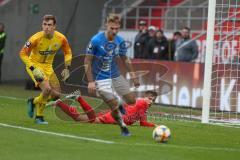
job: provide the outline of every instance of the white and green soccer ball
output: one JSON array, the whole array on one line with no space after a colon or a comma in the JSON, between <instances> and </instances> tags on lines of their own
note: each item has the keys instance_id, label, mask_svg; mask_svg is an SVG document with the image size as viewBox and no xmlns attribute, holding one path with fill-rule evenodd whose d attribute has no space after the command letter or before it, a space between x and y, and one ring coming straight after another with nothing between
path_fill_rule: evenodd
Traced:
<instances>
[{"instance_id":1,"label":"white and green soccer ball","mask_svg":"<svg viewBox=\"0 0 240 160\"><path fill-rule=\"evenodd\" d=\"M164 143L168 141L171 136L171 134L170 130L167 126L163 125L160 125L156 127L155 128L153 131L153 138L156 142L160 142Z\"/></svg>"}]
</instances>

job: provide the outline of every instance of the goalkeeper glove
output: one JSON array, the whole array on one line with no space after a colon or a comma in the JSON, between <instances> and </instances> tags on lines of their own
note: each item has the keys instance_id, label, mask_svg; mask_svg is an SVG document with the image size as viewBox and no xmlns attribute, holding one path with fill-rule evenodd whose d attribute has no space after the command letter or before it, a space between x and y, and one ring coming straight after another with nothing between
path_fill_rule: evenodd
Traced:
<instances>
[{"instance_id":1,"label":"goalkeeper glove","mask_svg":"<svg viewBox=\"0 0 240 160\"><path fill-rule=\"evenodd\" d=\"M39 69L32 66L29 68L32 72L34 77L34 79L38 82L42 82L44 79L44 73L40 70Z\"/></svg>"},{"instance_id":2,"label":"goalkeeper glove","mask_svg":"<svg viewBox=\"0 0 240 160\"><path fill-rule=\"evenodd\" d=\"M61 71L62 80L65 82L69 77L70 75L69 70L66 66L65 70L64 68L62 72Z\"/></svg>"}]
</instances>

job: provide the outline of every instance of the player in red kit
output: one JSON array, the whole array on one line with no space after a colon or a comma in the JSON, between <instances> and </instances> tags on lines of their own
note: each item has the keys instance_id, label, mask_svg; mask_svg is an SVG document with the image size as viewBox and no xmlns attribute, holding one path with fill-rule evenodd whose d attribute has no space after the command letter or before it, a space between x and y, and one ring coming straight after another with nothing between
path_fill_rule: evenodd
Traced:
<instances>
[{"instance_id":1,"label":"player in red kit","mask_svg":"<svg viewBox=\"0 0 240 160\"><path fill-rule=\"evenodd\" d=\"M91 106L84 100L82 96L76 96L76 100L80 103L80 105L86 114L87 115L82 115L78 112L76 108L74 107L69 106L62 101L58 99L55 103L56 106L60 107L63 112L64 112L76 121L85 122L97 123L108 124L117 124L117 123L112 116L110 111L103 113L99 113L97 116ZM155 100L157 96L157 93L152 91L146 91L144 97L137 100L135 105L134 106L128 105L124 105L124 108L126 112L123 116L123 120L126 125L131 125L136 122L138 121L140 122L140 126L154 127L156 125L147 121L147 114L146 116L147 111L151 105Z\"/></svg>"}]
</instances>

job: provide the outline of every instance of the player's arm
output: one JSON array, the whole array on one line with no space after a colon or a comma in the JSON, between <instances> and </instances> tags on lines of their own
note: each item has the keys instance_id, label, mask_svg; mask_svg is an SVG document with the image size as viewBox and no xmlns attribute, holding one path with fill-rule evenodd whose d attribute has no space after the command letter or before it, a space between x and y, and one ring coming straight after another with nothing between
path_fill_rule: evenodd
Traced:
<instances>
[{"instance_id":1,"label":"player's arm","mask_svg":"<svg viewBox=\"0 0 240 160\"><path fill-rule=\"evenodd\" d=\"M140 122L140 126L150 127L154 127L155 125L155 124L147 121L147 117L146 114L142 116L141 117Z\"/></svg>"},{"instance_id":2,"label":"player's arm","mask_svg":"<svg viewBox=\"0 0 240 160\"><path fill-rule=\"evenodd\" d=\"M88 54L85 56L84 62L85 70L85 71L88 82L88 91L90 94L94 94L96 90L96 86L92 73L92 64L93 56Z\"/></svg>"},{"instance_id":3,"label":"player's arm","mask_svg":"<svg viewBox=\"0 0 240 160\"><path fill-rule=\"evenodd\" d=\"M123 61L125 66L127 70L130 74L131 78L136 78L136 76L134 72L133 68L131 64L131 60L125 55L120 55L121 60Z\"/></svg>"},{"instance_id":4,"label":"player's arm","mask_svg":"<svg viewBox=\"0 0 240 160\"><path fill-rule=\"evenodd\" d=\"M93 56L88 54L85 56L84 62L85 68L85 70L88 82L94 82L93 76L92 73L92 64Z\"/></svg>"},{"instance_id":5,"label":"player's arm","mask_svg":"<svg viewBox=\"0 0 240 160\"><path fill-rule=\"evenodd\" d=\"M64 53L64 57L65 67L67 67L71 66L72 58L72 52L69 44L66 38L64 36L63 40L62 47Z\"/></svg>"},{"instance_id":6,"label":"player's arm","mask_svg":"<svg viewBox=\"0 0 240 160\"><path fill-rule=\"evenodd\" d=\"M130 75L131 79L133 79L133 82L135 87L139 87L140 85L139 81L136 75L132 66L131 61L126 55L121 55L120 53L120 57L124 64L126 68Z\"/></svg>"},{"instance_id":7,"label":"player's arm","mask_svg":"<svg viewBox=\"0 0 240 160\"><path fill-rule=\"evenodd\" d=\"M147 121L147 115L146 113L148 108L148 104L146 100L144 99L138 99L136 103L135 108L136 106L140 115L140 120L139 120L140 122L140 126L153 127L155 126L155 124Z\"/></svg>"},{"instance_id":8,"label":"player's arm","mask_svg":"<svg viewBox=\"0 0 240 160\"><path fill-rule=\"evenodd\" d=\"M70 76L69 69L70 65L71 67L72 57L72 52L69 44L66 38L64 36L63 40L62 47L64 53L64 57L65 67L62 72L61 74L62 76L63 81L66 81L69 77Z\"/></svg>"},{"instance_id":9,"label":"player's arm","mask_svg":"<svg viewBox=\"0 0 240 160\"><path fill-rule=\"evenodd\" d=\"M90 42L87 48L85 57L84 61L85 71L88 82L88 91L90 94L94 94L96 90L96 86L95 81L93 77L92 70L92 63L95 50L95 48L93 44L93 42Z\"/></svg>"},{"instance_id":10,"label":"player's arm","mask_svg":"<svg viewBox=\"0 0 240 160\"><path fill-rule=\"evenodd\" d=\"M19 54L22 61L23 61L27 68L29 68L32 72L34 77L37 82L42 82L44 79L44 73L40 70L34 66L34 65L29 59L29 55L36 44L36 40L32 38L30 38L28 42L26 42L24 46L22 48Z\"/></svg>"},{"instance_id":11,"label":"player's arm","mask_svg":"<svg viewBox=\"0 0 240 160\"><path fill-rule=\"evenodd\" d=\"M34 46L34 41L29 41L31 40L27 41L20 51L20 52L19 54L21 59L28 68L34 65L32 63L29 59L29 55L31 52Z\"/></svg>"},{"instance_id":12,"label":"player's arm","mask_svg":"<svg viewBox=\"0 0 240 160\"><path fill-rule=\"evenodd\" d=\"M140 85L139 81L134 71L132 66L131 61L129 58L129 57L126 56L127 50L126 44L124 43L126 43L123 39L121 43L120 42L119 51L119 56L125 66L125 67L130 74L131 79L133 79L133 82L135 87L139 87Z\"/></svg>"}]
</instances>

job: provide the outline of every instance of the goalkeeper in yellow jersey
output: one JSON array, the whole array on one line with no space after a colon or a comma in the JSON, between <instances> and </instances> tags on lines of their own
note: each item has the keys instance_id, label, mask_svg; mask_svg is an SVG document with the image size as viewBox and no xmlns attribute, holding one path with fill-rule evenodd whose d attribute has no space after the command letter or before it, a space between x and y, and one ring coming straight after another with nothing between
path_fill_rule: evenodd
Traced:
<instances>
[{"instance_id":1,"label":"goalkeeper in yellow jersey","mask_svg":"<svg viewBox=\"0 0 240 160\"><path fill-rule=\"evenodd\" d=\"M55 99L59 98L60 94L60 85L56 75L55 74L52 65L55 56L58 50L62 48L64 55L65 68L63 70L61 74L64 82L69 76L69 67L71 64L72 56L72 52L68 42L65 36L59 32L55 30L56 28L56 20L55 16L51 15L44 15L42 23L42 31L38 32L29 38L29 39L23 47L20 52L20 57L26 65L26 69L28 73L34 82L36 86L40 87L42 91L38 97L28 99L28 113L29 117L34 118L34 108L36 108L36 112L35 123L40 124L49 124L45 121L43 116L44 108L49 98L50 99Z\"/></svg>"}]
</instances>

